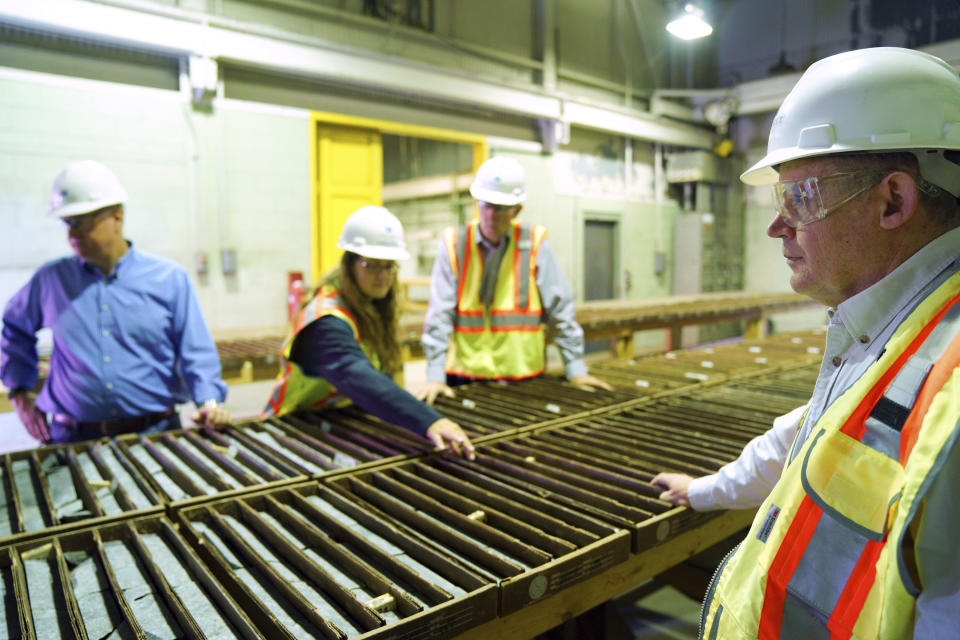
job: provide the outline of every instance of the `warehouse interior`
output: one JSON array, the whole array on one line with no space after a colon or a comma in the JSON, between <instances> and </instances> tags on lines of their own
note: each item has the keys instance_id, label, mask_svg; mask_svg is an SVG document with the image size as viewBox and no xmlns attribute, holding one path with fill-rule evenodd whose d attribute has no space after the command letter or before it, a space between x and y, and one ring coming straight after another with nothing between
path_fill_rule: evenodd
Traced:
<instances>
[{"instance_id":1,"label":"warehouse interior","mask_svg":"<svg viewBox=\"0 0 960 640\"><path fill-rule=\"evenodd\" d=\"M825 307L793 292L780 246L764 233L775 211L769 187L746 187L737 177L764 154L777 107L811 62L836 53L874 46L914 47L960 67L960 5L947 1L833 0L708 0L697 3L713 28L709 36L683 41L664 29L685 3L674 0L103 0L0 0L0 299L5 305L41 265L70 252L60 220L47 215L51 180L67 162L91 158L110 166L128 191L124 233L139 249L175 260L190 273L209 330L220 347L229 411L255 425L269 393L292 315L340 258L336 240L347 216L362 204L383 205L401 220L411 258L398 265L406 305L403 382L408 389L423 380L425 367L418 340L442 229L474 219L473 175L487 157L506 156L522 164L528 183L521 221L545 226L585 331L588 366L615 379L616 361L669 369L679 360L700 366L692 385L717 375L745 375L734 354L778 353L779 376L815 379ZM751 519L727 514L668 529L677 549L636 551L655 525L604 548L619 559L596 568L629 567L619 588L583 581L603 599L585 611L558 587L535 607L507 602L507 580L495 599L488 583L474 590L468 626L437 631L439 617L376 637L633 638L689 638L697 634L702 573L719 562L717 543L745 528ZM289 488L319 471L266 479L280 494L265 498L254 485L223 491L161 495L152 507L77 521L47 521L0 538L0 565L14 583L24 557L69 552L143 531L183 537L193 549L220 518L282 506L302 509L314 490ZM8 405L2 405L0 420L10 477L16 460L44 461ZM251 614L235 583L216 588L249 617L231 618L236 637L267 637L283 624L268 614ZM513 425L521 436L556 435L559 416L601 410L585 399L579 409L562 407ZM626 372L629 382L607 401L640 412L631 392L661 390L707 394ZM483 430L476 432L521 461L525 445ZM404 479L403 464L426 454L401 438L407 448L391 482ZM563 372L553 345L547 349L548 372ZM41 356L52 349L53 335L44 330L39 341ZM45 637L37 616L23 637ZM615 527L606 522L594 536L613 540ZM320 439L324 429L303 423L300 428ZM167 530L166 517L178 516L176 535ZM479 390L470 403L496 402ZM592 623L604 630L599 637L583 630ZM339 476L344 492L360 490ZM680 508L669 522L686 522ZM364 422L351 413L344 425Z\"/></svg>"}]
</instances>

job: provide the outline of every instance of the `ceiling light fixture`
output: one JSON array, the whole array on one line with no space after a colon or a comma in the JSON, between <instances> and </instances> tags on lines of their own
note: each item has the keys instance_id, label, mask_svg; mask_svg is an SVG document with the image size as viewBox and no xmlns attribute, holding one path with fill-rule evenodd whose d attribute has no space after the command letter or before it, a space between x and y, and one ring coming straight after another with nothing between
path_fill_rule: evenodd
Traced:
<instances>
[{"instance_id":1,"label":"ceiling light fixture","mask_svg":"<svg viewBox=\"0 0 960 640\"><path fill-rule=\"evenodd\" d=\"M686 40L690 40L704 37L711 34L713 30L712 26L704 20L704 11L692 3L686 3L682 13L669 22L666 27L667 31L679 38Z\"/></svg>"}]
</instances>

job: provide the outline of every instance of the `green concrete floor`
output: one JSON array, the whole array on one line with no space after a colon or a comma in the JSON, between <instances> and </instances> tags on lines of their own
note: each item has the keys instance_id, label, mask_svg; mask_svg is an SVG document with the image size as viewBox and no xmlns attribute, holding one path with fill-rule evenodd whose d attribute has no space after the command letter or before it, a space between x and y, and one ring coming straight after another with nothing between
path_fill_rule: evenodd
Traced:
<instances>
[{"instance_id":1,"label":"green concrete floor","mask_svg":"<svg viewBox=\"0 0 960 640\"><path fill-rule=\"evenodd\" d=\"M697 636L699 623L700 601L661 581L654 579L625 594L557 627L537 636L531 640L694 640Z\"/></svg>"},{"instance_id":2,"label":"green concrete floor","mask_svg":"<svg viewBox=\"0 0 960 640\"><path fill-rule=\"evenodd\" d=\"M698 634L701 600L717 567L721 564L724 558L746 535L746 529L734 534L632 590L558 627L538 636L534 640L695 640Z\"/></svg>"},{"instance_id":3,"label":"green concrete floor","mask_svg":"<svg viewBox=\"0 0 960 640\"><path fill-rule=\"evenodd\" d=\"M615 618L608 623L608 640L683 640L696 638L699 624L700 602L691 598L669 585L662 584L653 580L612 602L612 612L608 612L608 616ZM617 625L618 620L622 626Z\"/></svg>"}]
</instances>

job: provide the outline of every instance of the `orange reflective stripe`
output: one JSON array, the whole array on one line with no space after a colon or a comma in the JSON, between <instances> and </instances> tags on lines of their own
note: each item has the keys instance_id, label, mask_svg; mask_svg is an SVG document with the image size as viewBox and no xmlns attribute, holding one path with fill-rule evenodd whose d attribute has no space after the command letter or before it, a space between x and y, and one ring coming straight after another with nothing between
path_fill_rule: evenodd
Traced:
<instances>
[{"instance_id":1,"label":"orange reflective stripe","mask_svg":"<svg viewBox=\"0 0 960 640\"><path fill-rule=\"evenodd\" d=\"M459 326L459 325L454 328L454 333L469 334L478 334L486 332L484 327L477 327Z\"/></svg>"},{"instance_id":2,"label":"orange reflective stripe","mask_svg":"<svg viewBox=\"0 0 960 640\"><path fill-rule=\"evenodd\" d=\"M463 300L463 292L466 282L466 275L469 269L472 253L471 248L474 241L473 230L474 228L471 224L466 226L465 245L463 253L464 259L464 263L460 269L457 284L457 290L456 299L458 312L460 312L461 301Z\"/></svg>"},{"instance_id":3,"label":"orange reflective stripe","mask_svg":"<svg viewBox=\"0 0 960 640\"><path fill-rule=\"evenodd\" d=\"M481 312L470 313L466 312L454 314L454 330L460 332L473 332L485 329L489 321L489 329L493 332L501 332L516 328L521 331L539 331L541 323L541 315L529 313L515 313L510 310L493 311L488 317Z\"/></svg>"},{"instance_id":4,"label":"orange reflective stripe","mask_svg":"<svg viewBox=\"0 0 960 640\"><path fill-rule=\"evenodd\" d=\"M450 262L452 271L455 277L459 277L461 260L458 257L458 252L463 248L459 246L459 230L455 227L450 227L445 232L444 242Z\"/></svg>"},{"instance_id":5,"label":"orange reflective stripe","mask_svg":"<svg viewBox=\"0 0 960 640\"><path fill-rule=\"evenodd\" d=\"M913 356L942 317L950 305L946 305L933 320L924 327L890 367L886 370L853 411L841 429L843 433L859 441L863 437L866 427L865 423L871 412L908 359Z\"/></svg>"},{"instance_id":6,"label":"orange reflective stripe","mask_svg":"<svg viewBox=\"0 0 960 640\"><path fill-rule=\"evenodd\" d=\"M359 328L357 323L352 313L346 308L342 306L337 305L333 307L342 313L349 318L350 324L353 331L358 342L362 341L362 337L359 332Z\"/></svg>"},{"instance_id":7,"label":"orange reflective stripe","mask_svg":"<svg viewBox=\"0 0 960 640\"><path fill-rule=\"evenodd\" d=\"M900 463L904 466L918 439L923 418L933 399L946 382L960 362L960 333L952 339L944 353L935 363L922 388L913 409L907 419L901 432L900 451L899 455Z\"/></svg>"},{"instance_id":8,"label":"orange reflective stripe","mask_svg":"<svg viewBox=\"0 0 960 640\"><path fill-rule=\"evenodd\" d=\"M545 367L528 374L518 375L497 375L496 380L525 380L539 376L544 373ZM491 378L458 371L450 371L457 376L474 380L490 380Z\"/></svg>"},{"instance_id":9,"label":"orange reflective stripe","mask_svg":"<svg viewBox=\"0 0 960 640\"><path fill-rule=\"evenodd\" d=\"M517 249L520 240L522 225L516 225L513 230L514 231L513 254L514 288L514 309L519 308L521 286L522 266L520 263L520 259L522 252Z\"/></svg>"},{"instance_id":10,"label":"orange reflective stripe","mask_svg":"<svg viewBox=\"0 0 960 640\"><path fill-rule=\"evenodd\" d=\"M853 628L858 618L876 577L876 567L879 556L886 543L886 535L883 541L870 540L866 545L851 574L841 594L827 623L827 627L831 632L830 640L848 640L853 634Z\"/></svg>"},{"instance_id":11,"label":"orange reflective stripe","mask_svg":"<svg viewBox=\"0 0 960 640\"><path fill-rule=\"evenodd\" d=\"M282 406L286 391L286 387L289 380L291 369L290 363L283 359L284 369L282 377L275 385L280 385L272 391L268 404L272 407L274 415L278 415ZM261 413L261 417L266 417L265 411Z\"/></svg>"},{"instance_id":12,"label":"orange reflective stripe","mask_svg":"<svg viewBox=\"0 0 960 640\"><path fill-rule=\"evenodd\" d=\"M759 625L759 639L774 640L779 637L785 599L785 589L808 546L823 511L805 495L769 569ZM876 577L876 563L886 539L868 542L848 580L830 618L831 639L849 638ZM960 293L944 304L864 396L839 430L860 442L866 430L865 422L880 399L909 358L913 356L950 308L960 300ZM930 403L960 361L960 335L957 335L934 366L901 432L900 463L904 465L917 439L920 425Z\"/></svg>"},{"instance_id":13,"label":"orange reflective stripe","mask_svg":"<svg viewBox=\"0 0 960 640\"><path fill-rule=\"evenodd\" d=\"M491 333L535 333L540 331L540 324L535 325L500 325L491 329Z\"/></svg>"},{"instance_id":14,"label":"orange reflective stripe","mask_svg":"<svg viewBox=\"0 0 960 640\"><path fill-rule=\"evenodd\" d=\"M543 312L539 311L534 312L512 309L491 309L489 314L491 317L514 316L520 318L540 318Z\"/></svg>"},{"instance_id":15,"label":"orange reflective stripe","mask_svg":"<svg viewBox=\"0 0 960 640\"><path fill-rule=\"evenodd\" d=\"M529 311L531 300L530 290L531 286L536 288L535 278L536 270L535 263L531 256L535 256L534 238L537 227L534 225L521 225L521 236L526 235L525 241L528 246L520 250L518 241L518 251L520 254L521 269L524 276L520 283L520 292L516 306L519 311Z\"/></svg>"},{"instance_id":16,"label":"orange reflective stripe","mask_svg":"<svg viewBox=\"0 0 960 640\"><path fill-rule=\"evenodd\" d=\"M339 392L335 389L330 392L323 398L315 402L311 407L315 409L319 409L323 407L329 400L331 398L338 395Z\"/></svg>"},{"instance_id":17,"label":"orange reflective stripe","mask_svg":"<svg viewBox=\"0 0 960 640\"><path fill-rule=\"evenodd\" d=\"M809 496L805 495L768 571L763 604L758 629L758 639L763 640L777 640L780 636L780 629L782 621L785 599L785 590L813 535L822 513Z\"/></svg>"},{"instance_id":18,"label":"orange reflective stripe","mask_svg":"<svg viewBox=\"0 0 960 640\"><path fill-rule=\"evenodd\" d=\"M503 326L493 327L489 330L491 334L504 333L536 333L541 330L540 326L518 325L501 325ZM454 328L454 333L465 334L480 334L488 332L485 327L476 327L459 325Z\"/></svg>"}]
</instances>

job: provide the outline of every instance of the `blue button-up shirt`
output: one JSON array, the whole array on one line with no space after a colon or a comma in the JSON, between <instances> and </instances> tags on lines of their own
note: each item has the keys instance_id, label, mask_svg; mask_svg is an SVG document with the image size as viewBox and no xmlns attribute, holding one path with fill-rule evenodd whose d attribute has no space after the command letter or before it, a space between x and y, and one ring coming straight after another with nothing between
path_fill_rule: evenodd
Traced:
<instances>
[{"instance_id":1,"label":"blue button-up shirt","mask_svg":"<svg viewBox=\"0 0 960 640\"><path fill-rule=\"evenodd\" d=\"M5 308L0 343L0 381L8 388L33 388L37 379L36 331L50 327L54 336L48 379L36 401L37 407L48 413L62 413L81 421L98 421L159 412L191 399L198 404L210 399L225 400L226 392L216 348L204 321L194 288L185 269L172 261L138 251L131 245L110 275L104 276L97 267L71 256L48 262L38 269L27 284L12 297Z\"/></svg>"}]
</instances>

